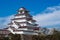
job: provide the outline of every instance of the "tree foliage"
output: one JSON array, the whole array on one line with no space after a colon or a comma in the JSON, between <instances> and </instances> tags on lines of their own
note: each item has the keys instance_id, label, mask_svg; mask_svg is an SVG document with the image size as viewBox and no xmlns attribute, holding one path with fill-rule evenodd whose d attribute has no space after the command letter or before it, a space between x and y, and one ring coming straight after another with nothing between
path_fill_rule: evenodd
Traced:
<instances>
[{"instance_id":1,"label":"tree foliage","mask_svg":"<svg viewBox=\"0 0 60 40\"><path fill-rule=\"evenodd\" d=\"M55 32L51 35L43 35L39 34L38 36L33 36L32 39L35 40L60 40L60 31L53 31Z\"/></svg>"}]
</instances>

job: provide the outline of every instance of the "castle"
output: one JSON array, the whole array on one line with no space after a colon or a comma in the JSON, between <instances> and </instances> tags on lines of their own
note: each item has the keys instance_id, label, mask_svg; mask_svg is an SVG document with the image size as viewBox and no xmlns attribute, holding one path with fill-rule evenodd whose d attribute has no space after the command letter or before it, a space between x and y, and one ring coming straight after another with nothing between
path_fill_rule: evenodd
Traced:
<instances>
[{"instance_id":1,"label":"castle","mask_svg":"<svg viewBox=\"0 0 60 40\"><path fill-rule=\"evenodd\" d=\"M18 12L15 16L14 14L14 18L10 20L12 21L8 24L8 28L0 29L0 38L3 37L8 37L10 33L15 34L21 34L19 35L23 36L24 40L32 40L32 36L34 35L38 35L40 33L44 32L44 29L41 29L38 25L37 23L36 25L36 19L35 21L31 15L30 15L28 10L23 7L21 7L18 11ZM45 31L46 31L46 30L45 29ZM23 39L22 38L22 40L23 40Z\"/></svg>"},{"instance_id":2,"label":"castle","mask_svg":"<svg viewBox=\"0 0 60 40\"><path fill-rule=\"evenodd\" d=\"M5 34L5 37L8 36L9 33L12 33L12 34L20 34L20 35L24 35L25 37L24 38L27 40L25 37L28 37L28 40L30 38L30 40L31 40L31 37L32 35L38 35L38 30L39 30L38 24L35 23L37 21L33 19L32 16L29 14L29 11L23 7L22 7L18 10L18 13L16 15L15 14L13 19L11 19L11 22L8 24L8 28L6 28L5 29L0 31L0 33L3 38L4 36L2 36L3 34ZM26 36L25 35L26 35Z\"/></svg>"}]
</instances>

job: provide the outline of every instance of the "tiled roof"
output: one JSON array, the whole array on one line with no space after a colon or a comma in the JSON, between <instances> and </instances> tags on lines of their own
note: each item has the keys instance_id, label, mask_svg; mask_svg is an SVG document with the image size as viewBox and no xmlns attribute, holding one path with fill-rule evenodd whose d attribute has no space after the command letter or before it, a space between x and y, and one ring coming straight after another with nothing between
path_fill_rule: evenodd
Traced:
<instances>
[{"instance_id":1,"label":"tiled roof","mask_svg":"<svg viewBox=\"0 0 60 40\"><path fill-rule=\"evenodd\" d=\"M19 13L21 14L16 14L15 16L26 15L27 16L28 14L31 18L32 16L29 14L27 13L23 14L25 13Z\"/></svg>"},{"instance_id":2,"label":"tiled roof","mask_svg":"<svg viewBox=\"0 0 60 40\"><path fill-rule=\"evenodd\" d=\"M31 16L30 18L24 17L22 18L15 18L10 20L19 20L23 19L32 20Z\"/></svg>"},{"instance_id":3,"label":"tiled roof","mask_svg":"<svg viewBox=\"0 0 60 40\"><path fill-rule=\"evenodd\" d=\"M4 29L0 29L0 34L9 34L10 32L8 30Z\"/></svg>"}]
</instances>

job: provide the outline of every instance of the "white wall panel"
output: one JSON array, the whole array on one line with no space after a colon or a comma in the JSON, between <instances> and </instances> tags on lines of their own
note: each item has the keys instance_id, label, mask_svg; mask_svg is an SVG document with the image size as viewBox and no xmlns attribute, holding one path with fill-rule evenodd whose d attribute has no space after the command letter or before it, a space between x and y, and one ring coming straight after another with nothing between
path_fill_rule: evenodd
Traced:
<instances>
[{"instance_id":1,"label":"white wall panel","mask_svg":"<svg viewBox=\"0 0 60 40\"><path fill-rule=\"evenodd\" d=\"M14 20L17 22L25 22L27 20L25 19L22 19L18 20Z\"/></svg>"},{"instance_id":2,"label":"white wall panel","mask_svg":"<svg viewBox=\"0 0 60 40\"><path fill-rule=\"evenodd\" d=\"M17 16L14 18L22 18L27 16L24 15L19 15L21 16Z\"/></svg>"}]
</instances>

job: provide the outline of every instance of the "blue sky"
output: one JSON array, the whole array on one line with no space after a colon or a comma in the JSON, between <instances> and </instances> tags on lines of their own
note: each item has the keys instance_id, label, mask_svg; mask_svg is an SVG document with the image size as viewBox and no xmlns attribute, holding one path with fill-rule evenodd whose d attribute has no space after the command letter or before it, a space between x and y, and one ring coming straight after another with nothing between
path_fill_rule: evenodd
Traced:
<instances>
[{"instance_id":1,"label":"blue sky","mask_svg":"<svg viewBox=\"0 0 60 40\"><path fill-rule=\"evenodd\" d=\"M47 8L48 7L58 5L60 2L60 0L0 0L0 17L3 17L11 15L16 13L16 12L20 7L24 7L31 11L32 13L32 15L36 15L36 14L41 12ZM4 15L3 16L3 14L4 14Z\"/></svg>"},{"instance_id":2,"label":"blue sky","mask_svg":"<svg viewBox=\"0 0 60 40\"><path fill-rule=\"evenodd\" d=\"M14 16L13 15L17 13L17 11L20 7L24 7L30 11L30 14L34 16L34 19L36 19L38 24L44 27L52 28L54 28L55 27L56 29L57 25L59 29L60 23L60 15L59 17L60 14L57 15L57 13L60 13L60 7L59 9L60 5L60 0L0 0L0 28L2 28L6 25L7 25L9 21L10 23L10 19ZM56 27L54 26L56 25ZM57 17L56 18L56 16L57 16ZM38 17L40 18L37 18ZM52 23L53 23L53 24L52 25ZM49 26L50 27L48 27L48 26ZM54 27L52 27L52 26L53 26ZM56 23L56 24L55 24L55 23Z\"/></svg>"}]
</instances>

